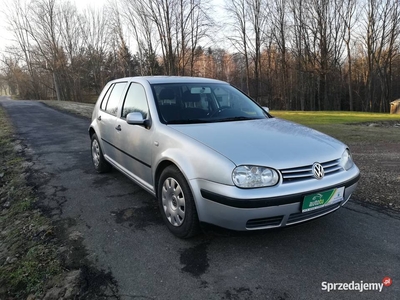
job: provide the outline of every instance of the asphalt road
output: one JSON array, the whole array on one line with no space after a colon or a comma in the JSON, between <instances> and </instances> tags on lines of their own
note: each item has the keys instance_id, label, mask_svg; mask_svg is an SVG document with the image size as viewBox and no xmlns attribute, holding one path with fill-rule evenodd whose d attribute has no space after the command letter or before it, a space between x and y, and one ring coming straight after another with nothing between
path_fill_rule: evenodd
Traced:
<instances>
[{"instance_id":1,"label":"asphalt road","mask_svg":"<svg viewBox=\"0 0 400 300\"><path fill-rule=\"evenodd\" d=\"M6 110L16 128L17 137L30 148L36 176L34 178L42 204L47 206L54 219L63 220L68 232L81 232L85 249L82 254L92 264L115 280L119 299L400 299L400 214L362 205L360 201L351 201L343 208L323 218L297 226L276 230L242 234L213 230L189 240L181 240L172 236L163 224L154 198L116 171L103 175L96 174L91 164L89 136L87 132L89 120L51 109L38 102L26 101L10 101L3 97L0 103ZM381 283L385 276L391 277L394 283L380 292L372 291L322 291L322 282L335 283Z\"/></svg>"}]
</instances>

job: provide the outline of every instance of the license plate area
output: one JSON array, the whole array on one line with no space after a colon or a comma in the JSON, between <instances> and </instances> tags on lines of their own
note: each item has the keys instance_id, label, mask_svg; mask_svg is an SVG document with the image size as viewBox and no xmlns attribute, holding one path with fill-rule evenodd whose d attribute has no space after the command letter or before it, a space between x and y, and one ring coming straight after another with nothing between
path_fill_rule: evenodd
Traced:
<instances>
[{"instance_id":1,"label":"license plate area","mask_svg":"<svg viewBox=\"0 0 400 300\"><path fill-rule=\"evenodd\" d=\"M344 197L344 187L339 187L341 188L337 188L305 196L303 200L302 207L302 212L306 212L324 207L343 201Z\"/></svg>"}]
</instances>

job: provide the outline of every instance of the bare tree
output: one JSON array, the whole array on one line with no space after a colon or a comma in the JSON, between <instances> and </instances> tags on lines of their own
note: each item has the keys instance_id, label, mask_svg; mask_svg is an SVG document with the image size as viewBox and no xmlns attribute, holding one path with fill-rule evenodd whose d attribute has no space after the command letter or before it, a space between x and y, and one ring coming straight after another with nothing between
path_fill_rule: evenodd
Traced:
<instances>
[{"instance_id":1,"label":"bare tree","mask_svg":"<svg viewBox=\"0 0 400 300\"><path fill-rule=\"evenodd\" d=\"M36 0L31 3L30 10L31 14L24 29L28 32L30 38L34 43L33 52L37 58L45 60L45 68L49 69L52 72L57 100L62 100L61 75L62 69L65 65L65 57L60 43L61 35L57 27L57 22L60 12L55 0Z\"/></svg>"},{"instance_id":2,"label":"bare tree","mask_svg":"<svg viewBox=\"0 0 400 300\"><path fill-rule=\"evenodd\" d=\"M61 38L60 43L62 51L65 53L67 61L65 66L62 71L62 80L65 85L65 92L64 92L66 99L77 101L82 98L81 76L83 71L82 68L82 57L84 53L84 48L85 42L83 38L82 25L81 27L82 17L78 12L75 6L69 2L61 3L58 24Z\"/></svg>"},{"instance_id":3,"label":"bare tree","mask_svg":"<svg viewBox=\"0 0 400 300\"><path fill-rule=\"evenodd\" d=\"M149 0L147 10L149 11L149 15L156 26L160 40L163 59L165 70L166 75L177 75L176 60L176 48L174 44L176 28L177 21L174 12L178 11L178 0Z\"/></svg>"},{"instance_id":4,"label":"bare tree","mask_svg":"<svg viewBox=\"0 0 400 300\"><path fill-rule=\"evenodd\" d=\"M92 81L88 88L93 89L95 94L99 94L106 82L107 78L105 70L105 64L108 48L108 36L107 21L108 19L104 8L99 9L87 8L83 13L81 20L82 33L85 44L85 54L86 60L84 64L86 71L87 77Z\"/></svg>"},{"instance_id":5,"label":"bare tree","mask_svg":"<svg viewBox=\"0 0 400 300\"><path fill-rule=\"evenodd\" d=\"M208 15L203 12L208 10L208 2L204 0L179 0L178 10L176 14L177 25L176 29L177 35L176 33L177 56L179 61L178 68L178 75L186 75L186 68L189 63L190 69L190 74L193 74L194 61L196 53L196 49L200 41L207 37L208 33L211 29L212 22Z\"/></svg>"},{"instance_id":6,"label":"bare tree","mask_svg":"<svg viewBox=\"0 0 400 300\"><path fill-rule=\"evenodd\" d=\"M132 56L129 49L125 39L122 21L120 12L117 3L116 3L109 7L109 25L110 31L108 36L112 44L111 51L112 55L114 58L114 64L115 69L113 73L113 77L124 77L133 76L134 71L133 66Z\"/></svg>"},{"instance_id":7,"label":"bare tree","mask_svg":"<svg viewBox=\"0 0 400 300\"><path fill-rule=\"evenodd\" d=\"M9 51L15 54L21 53L24 63L30 76L30 84L32 87L32 96L37 99L41 99L43 95L41 94L40 89L40 82L37 76L37 68L35 67L34 60L32 56L31 47L32 49L31 40L29 34L26 29L29 27L29 16L30 10L27 4L20 0L12 1L6 9L10 12L7 16L8 29L13 33L14 39L16 43L16 47L9 48Z\"/></svg>"},{"instance_id":8,"label":"bare tree","mask_svg":"<svg viewBox=\"0 0 400 300\"><path fill-rule=\"evenodd\" d=\"M382 111L387 111L390 89L390 79L387 77L390 76L392 59L396 53L397 46L396 41L399 35L399 5L398 1L394 0L376 1L378 0L368 0L364 13L364 30L363 39L367 54L367 72L366 93L364 105L363 109L371 111L377 110Z\"/></svg>"},{"instance_id":9,"label":"bare tree","mask_svg":"<svg viewBox=\"0 0 400 300\"><path fill-rule=\"evenodd\" d=\"M299 108L303 111L307 108L306 98L310 104L308 105L309 109L314 109L313 94L307 95L307 90L311 89L309 84L311 73L308 69L309 60L311 56L309 43L308 32L306 26L306 15L304 5L305 0L292 0L290 4L290 10L293 21L292 29L291 31L294 39L292 42L292 54L295 60L294 64L295 76L296 80L294 88L297 96L296 97L299 101Z\"/></svg>"},{"instance_id":10,"label":"bare tree","mask_svg":"<svg viewBox=\"0 0 400 300\"><path fill-rule=\"evenodd\" d=\"M254 98L258 101L260 101L259 97L261 80L260 81L261 73L261 53L262 41L264 40L265 28L267 17L265 14L267 12L266 1L260 0L247 0L247 3L246 3L248 11L249 22L252 28L251 37L249 40L249 45L251 46L251 50L253 58L254 66Z\"/></svg>"},{"instance_id":11,"label":"bare tree","mask_svg":"<svg viewBox=\"0 0 400 300\"><path fill-rule=\"evenodd\" d=\"M122 0L124 7L121 13L128 26L131 31L138 50L139 71L140 75L154 75L158 73L158 63L156 59L156 55L159 44L155 34L153 33L157 30L154 22L152 22L150 6L144 2L138 1Z\"/></svg>"},{"instance_id":12,"label":"bare tree","mask_svg":"<svg viewBox=\"0 0 400 300\"><path fill-rule=\"evenodd\" d=\"M23 97L36 99L54 97L60 100L77 100L98 95L107 81L122 76L163 74L207 76L227 80L240 87L262 103L278 108L309 110L343 109L373 111L387 111L389 101L400 96L396 82L400 80L400 9L398 0L271 0L225 0L225 13L229 20L217 28L226 35L221 39L213 39L211 8L209 0L155 0L143 1L115 0L105 9L87 9L81 12L67 0L15 0L8 7L7 23L14 36L14 43L1 58L2 64L1 74L3 91L6 82L12 91ZM232 47L224 49L227 41Z\"/></svg>"},{"instance_id":13,"label":"bare tree","mask_svg":"<svg viewBox=\"0 0 400 300\"><path fill-rule=\"evenodd\" d=\"M269 10L269 14L271 17L271 35L279 50L280 56L280 66L281 64L280 81L281 81L280 88L285 104L285 109L291 109L292 105L291 101L291 97L288 90L288 81L289 73L288 75L287 48L288 48L287 41L287 35L289 34L288 21L288 15L287 17L288 9L288 0L276 0L272 2Z\"/></svg>"},{"instance_id":14,"label":"bare tree","mask_svg":"<svg viewBox=\"0 0 400 300\"><path fill-rule=\"evenodd\" d=\"M343 37L347 52L348 76L348 84L349 102L349 106L350 112L354 110L353 90L352 85L352 58L351 51L352 31L354 24L356 20L355 16L356 10L356 0L343 0L342 6L339 9L339 14L343 24L345 32Z\"/></svg>"},{"instance_id":15,"label":"bare tree","mask_svg":"<svg viewBox=\"0 0 400 300\"><path fill-rule=\"evenodd\" d=\"M246 0L226 0L226 5L225 9L230 17L231 21L229 25L232 29L233 34L231 34L228 38L231 43L236 50L243 55L245 63L246 77L246 91L250 93L250 70L248 44L249 37L248 18L248 12L246 2Z\"/></svg>"}]
</instances>

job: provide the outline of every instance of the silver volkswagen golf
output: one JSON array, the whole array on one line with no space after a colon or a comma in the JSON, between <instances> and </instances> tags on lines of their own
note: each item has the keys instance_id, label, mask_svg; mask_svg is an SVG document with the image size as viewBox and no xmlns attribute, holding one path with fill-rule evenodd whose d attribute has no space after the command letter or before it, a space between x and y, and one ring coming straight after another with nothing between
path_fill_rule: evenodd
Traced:
<instances>
[{"instance_id":1,"label":"silver volkswagen golf","mask_svg":"<svg viewBox=\"0 0 400 300\"><path fill-rule=\"evenodd\" d=\"M178 237L185 238L192 236L199 231L200 223L207 223L238 231L265 229L295 224L316 218L337 210L347 202L356 188L360 175L359 170L353 161L348 147L336 139L309 128L273 117L250 98L226 82L202 78L156 76L124 78L108 82L95 105L89 130L93 163L97 172L105 172L114 167L123 173L148 192L156 197L163 218L170 231Z\"/></svg>"}]
</instances>

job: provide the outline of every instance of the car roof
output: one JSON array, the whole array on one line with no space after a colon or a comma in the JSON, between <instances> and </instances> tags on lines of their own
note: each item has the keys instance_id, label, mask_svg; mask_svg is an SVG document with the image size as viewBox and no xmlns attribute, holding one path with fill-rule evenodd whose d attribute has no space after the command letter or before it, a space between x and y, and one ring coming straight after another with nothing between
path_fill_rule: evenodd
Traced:
<instances>
[{"instance_id":1,"label":"car roof","mask_svg":"<svg viewBox=\"0 0 400 300\"><path fill-rule=\"evenodd\" d=\"M112 81L113 82L126 81L134 81L141 82L146 81L151 84L177 83L220 83L229 84L225 82L218 80L207 78L199 77L177 76L138 76L134 77L129 77L117 79Z\"/></svg>"}]
</instances>

